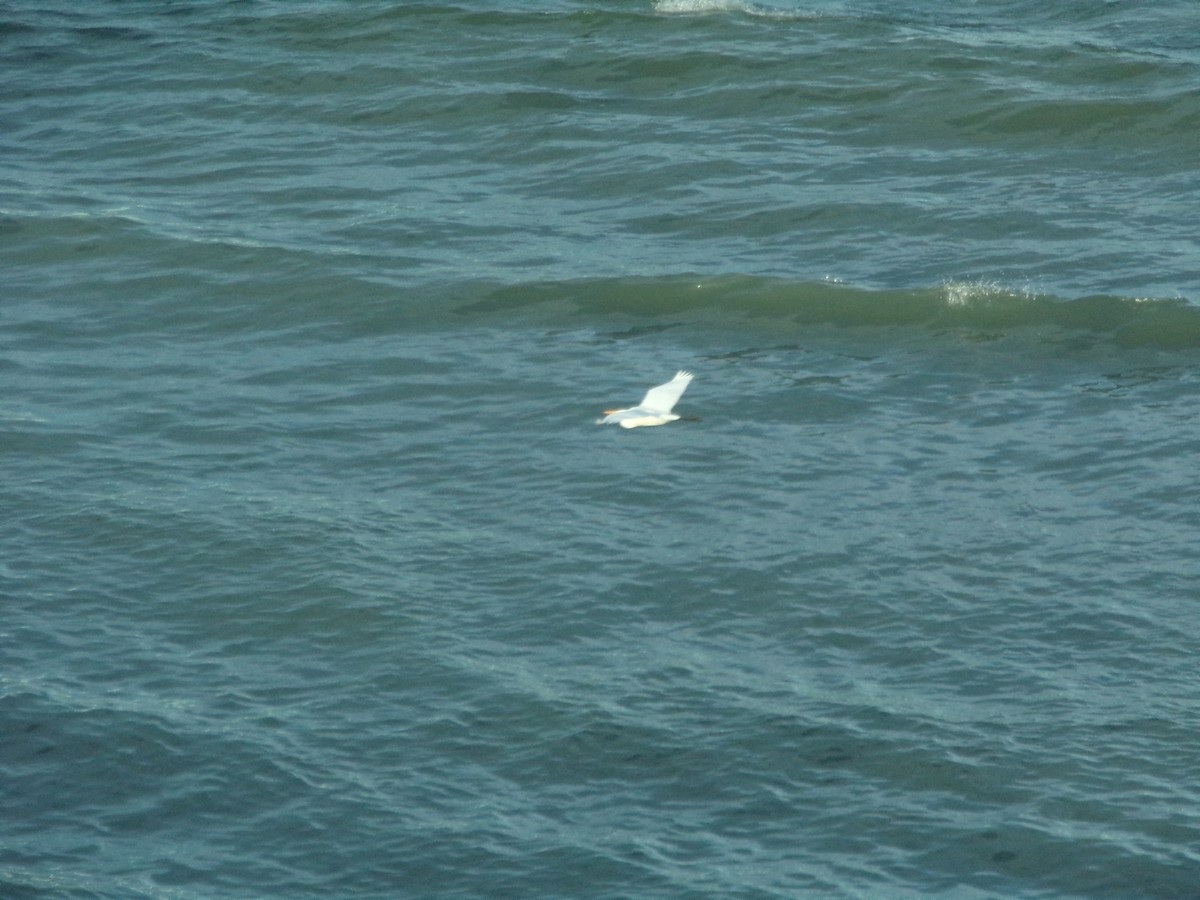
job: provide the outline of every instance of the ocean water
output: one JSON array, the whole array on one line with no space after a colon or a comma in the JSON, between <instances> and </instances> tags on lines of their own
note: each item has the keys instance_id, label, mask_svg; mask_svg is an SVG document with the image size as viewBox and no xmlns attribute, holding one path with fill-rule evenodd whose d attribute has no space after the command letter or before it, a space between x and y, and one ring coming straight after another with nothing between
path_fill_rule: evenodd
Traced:
<instances>
[{"instance_id":1,"label":"ocean water","mask_svg":"<svg viewBox=\"0 0 1200 900\"><path fill-rule=\"evenodd\" d=\"M1200 166L1200 32L1194 0L934 3L927 0L482 0L157 3L0 0L0 898L36 898L1200 898ZM594 422L684 367L697 375L670 426L626 431Z\"/></svg>"}]
</instances>

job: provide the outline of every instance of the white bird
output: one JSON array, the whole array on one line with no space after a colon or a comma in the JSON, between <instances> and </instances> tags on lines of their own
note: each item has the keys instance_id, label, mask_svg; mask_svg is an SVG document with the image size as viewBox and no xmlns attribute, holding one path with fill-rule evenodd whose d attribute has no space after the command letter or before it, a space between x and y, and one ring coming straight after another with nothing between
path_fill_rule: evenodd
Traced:
<instances>
[{"instance_id":1,"label":"white bird","mask_svg":"<svg viewBox=\"0 0 1200 900\"><path fill-rule=\"evenodd\" d=\"M659 425L681 418L671 411L694 377L690 372L680 370L670 382L649 389L639 405L626 409L606 410L604 418L597 420L597 424L618 423L624 428Z\"/></svg>"}]
</instances>

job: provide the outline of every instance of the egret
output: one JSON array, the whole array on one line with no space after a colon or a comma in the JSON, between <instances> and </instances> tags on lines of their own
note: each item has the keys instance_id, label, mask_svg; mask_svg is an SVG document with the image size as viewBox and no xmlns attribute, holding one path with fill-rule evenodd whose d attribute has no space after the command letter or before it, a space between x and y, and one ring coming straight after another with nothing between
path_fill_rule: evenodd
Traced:
<instances>
[{"instance_id":1,"label":"egret","mask_svg":"<svg viewBox=\"0 0 1200 900\"><path fill-rule=\"evenodd\" d=\"M604 418L597 420L597 424L618 423L624 428L659 425L681 418L671 411L695 376L689 372L680 370L670 382L651 388L647 392L639 405L626 409L606 410Z\"/></svg>"}]
</instances>

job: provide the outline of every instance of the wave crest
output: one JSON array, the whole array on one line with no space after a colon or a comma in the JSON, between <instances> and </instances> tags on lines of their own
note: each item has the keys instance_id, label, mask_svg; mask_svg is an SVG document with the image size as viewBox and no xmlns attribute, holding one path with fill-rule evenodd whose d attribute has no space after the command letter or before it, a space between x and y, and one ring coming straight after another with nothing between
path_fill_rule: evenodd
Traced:
<instances>
[{"instance_id":1,"label":"wave crest","mask_svg":"<svg viewBox=\"0 0 1200 900\"><path fill-rule=\"evenodd\" d=\"M1200 348L1200 307L1183 300L1098 295L1067 299L987 280L951 281L929 288L880 290L850 286L832 281L808 282L747 276L588 278L576 281L523 283L509 286L480 285L472 297L459 296L458 316L549 324L630 321L645 329L704 323L800 335L813 326L961 329L997 333L1029 329L1083 333L1118 346L1154 347L1165 350Z\"/></svg>"}]
</instances>

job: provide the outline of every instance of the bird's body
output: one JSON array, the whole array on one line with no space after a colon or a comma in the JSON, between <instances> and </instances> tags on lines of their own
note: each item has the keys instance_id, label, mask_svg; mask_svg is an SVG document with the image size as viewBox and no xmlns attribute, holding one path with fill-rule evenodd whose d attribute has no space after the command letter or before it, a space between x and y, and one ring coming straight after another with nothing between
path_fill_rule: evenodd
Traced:
<instances>
[{"instance_id":1,"label":"bird's body","mask_svg":"<svg viewBox=\"0 0 1200 900\"><path fill-rule=\"evenodd\" d=\"M666 424L681 418L671 411L695 376L685 371L679 371L672 380L648 390L640 404L631 408L605 411L605 416L597 421L597 424L619 424L625 428Z\"/></svg>"}]
</instances>

